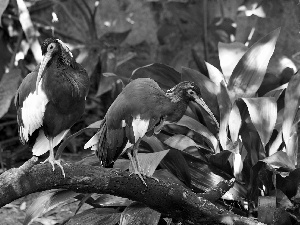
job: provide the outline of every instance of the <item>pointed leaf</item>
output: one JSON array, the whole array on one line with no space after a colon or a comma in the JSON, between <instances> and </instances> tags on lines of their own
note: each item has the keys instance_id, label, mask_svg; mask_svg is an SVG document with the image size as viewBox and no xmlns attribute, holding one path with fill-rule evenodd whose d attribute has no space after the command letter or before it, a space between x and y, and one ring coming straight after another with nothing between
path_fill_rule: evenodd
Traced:
<instances>
[{"instance_id":1,"label":"pointed leaf","mask_svg":"<svg viewBox=\"0 0 300 225\"><path fill-rule=\"evenodd\" d=\"M286 152L280 151L279 151L274 154L262 160L261 160L269 165L273 168L282 168L287 169L290 171L292 171L296 169L295 166L289 158Z\"/></svg>"},{"instance_id":2,"label":"pointed leaf","mask_svg":"<svg viewBox=\"0 0 300 225\"><path fill-rule=\"evenodd\" d=\"M163 151L151 153L138 153L138 158L140 165L141 169L141 173L146 175L147 176L152 176L155 170L161 161L169 151L170 150L165 150ZM130 171L134 171L132 170L131 169L131 164L130 166Z\"/></svg>"},{"instance_id":3,"label":"pointed leaf","mask_svg":"<svg viewBox=\"0 0 300 225\"><path fill-rule=\"evenodd\" d=\"M120 225L146 225L144 224L151 225L157 225L159 221L161 214L158 212L147 207L140 203L136 202L134 203L133 203L124 210L121 215L120 221Z\"/></svg>"},{"instance_id":4,"label":"pointed leaf","mask_svg":"<svg viewBox=\"0 0 300 225\"><path fill-rule=\"evenodd\" d=\"M234 69L241 58L244 55L248 48L242 43L238 42L229 43L225 43L219 42L218 47L219 56L220 64L221 67L226 81L226 84L229 80L230 76L231 76Z\"/></svg>"},{"instance_id":5,"label":"pointed leaf","mask_svg":"<svg viewBox=\"0 0 300 225\"><path fill-rule=\"evenodd\" d=\"M229 118L229 126L230 134L232 142L236 142L238 139L239 132L241 127L242 123L241 115L239 109L236 104L235 102L230 113Z\"/></svg>"},{"instance_id":6,"label":"pointed leaf","mask_svg":"<svg viewBox=\"0 0 300 225\"><path fill-rule=\"evenodd\" d=\"M27 209L26 214L25 221L24 219L23 225L27 225L28 224L36 218L40 216L44 213L48 211L71 198L72 198L79 194L69 190L61 190L54 189L52 190L46 191L41 193L39 197L33 201L29 208Z\"/></svg>"},{"instance_id":7,"label":"pointed leaf","mask_svg":"<svg viewBox=\"0 0 300 225\"><path fill-rule=\"evenodd\" d=\"M273 130L275 126L277 115L277 105L275 99L272 97L262 97L258 98L243 98L243 99L247 106L251 119L251 120L255 127L260 137L262 143L264 147L268 142L272 134Z\"/></svg>"},{"instance_id":8,"label":"pointed leaf","mask_svg":"<svg viewBox=\"0 0 300 225\"><path fill-rule=\"evenodd\" d=\"M282 126L283 136L284 141L287 146L290 138L292 134L292 128L299 105L300 95L300 74L298 71L297 74L293 76L288 84L288 86L285 93L285 100L284 113L283 118L284 118ZM294 154L294 149L287 148L287 153L289 157L293 158L295 153Z\"/></svg>"},{"instance_id":9,"label":"pointed leaf","mask_svg":"<svg viewBox=\"0 0 300 225\"><path fill-rule=\"evenodd\" d=\"M264 97L274 97L276 100L277 101L285 89L287 88L288 84L286 84L288 83L284 84L278 87L277 88L270 91L265 94Z\"/></svg>"},{"instance_id":10,"label":"pointed leaf","mask_svg":"<svg viewBox=\"0 0 300 225\"><path fill-rule=\"evenodd\" d=\"M228 83L228 89L233 100L238 98L249 97L253 97L257 91L261 84L265 75L268 64L271 57L274 51L276 42L280 32L280 27L268 34L257 42L245 53L236 66L233 71Z\"/></svg>"},{"instance_id":11,"label":"pointed leaf","mask_svg":"<svg viewBox=\"0 0 300 225\"><path fill-rule=\"evenodd\" d=\"M227 135L228 127L229 117L232 107L232 106L228 92L226 87L224 81L220 83L220 92L218 95L218 99L220 114L220 124L219 137L220 143L224 151L225 150L227 149L226 146L228 138Z\"/></svg>"},{"instance_id":12,"label":"pointed leaf","mask_svg":"<svg viewBox=\"0 0 300 225\"><path fill-rule=\"evenodd\" d=\"M19 69L13 69L6 73L4 74L0 82L0 118L7 112L11 104L11 101L15 94L18 88L19 82L21 79L21 70Z\"/></svg>"},{"instance_id":13,"label":"pointed leaf","mask_svg":"<svg viewBox=\"0 0 300 225\"><path fill-rule=\"evenodd\" d=\"M218 69L209 63L205 61L208 72L210 80L214 82L218 87L219 85L222 81L224 81L226 85L227 81L226 83L224 76L219 70L220 69Z\"/></svg>"},{"instance_id":14,"label":"pointed leaf","mask_svg":"<svg viewBox=\"0 0 300 225\"><path fill-rule=\"evenodd\" d=\"M113 225L117 224L120 219L121 213L119 213L116 209L110 208L96 208L92 209L89 209L72 217L65 225L76 225L80 224L93 225L105 224L106 225Z\"/></svg>"},{"instance_id":15,"label":"pointed leaf","mask_svg":"<svg viewBox=\"0 0 300 225\"><path fill-rule=\"evenodd\" d=\"M94 204L98 204L98 205L110 207L115 206L126 206L130 205L133 201L129 200L129 199L116 196L107 194L101 194L96 200L95 198Z\"/></svg>"},{"instance_id":16,"label":"pointed leaf","mask_svg":"<svg viewBox=\"0 0 300 225\"><path fill-rule=\"evenodd\" d=\"M171 67L164 64L157 63L153 63L142 67L140 67L133 71L132 74L131 79L144 78L150 78L154 80L158 83L161 88L165 89L169 89L173 87L180 82L180 77L181 79L180 73Z\"/></svg>"},{"instance_id":17,"label":"pointed leaf","mask_svg":"<svg viewBox=\"0 0 300 225\"><path fill-rule=\"evenodd\" d=\"M269 149L269 156L273 155L274 154L278 151L280 146L283 142L282 135L282 128L277 135L276 139L274 140Z\"/></svg>"},{"instance_id":18,"label":"pointed leaf","mask_svg":"<svg viewBox=\"0 0 300 225\"><path fill-rule=\"evenodd\" d=\"M198 133L205 138L205 139L207 143L212 149L216 150L218 144L218 140L216 138L206 127L196 120L195 120L192 118L184 115L177 123L177 125L188 127L190 129Z\"/></svg>"}]
</instances>

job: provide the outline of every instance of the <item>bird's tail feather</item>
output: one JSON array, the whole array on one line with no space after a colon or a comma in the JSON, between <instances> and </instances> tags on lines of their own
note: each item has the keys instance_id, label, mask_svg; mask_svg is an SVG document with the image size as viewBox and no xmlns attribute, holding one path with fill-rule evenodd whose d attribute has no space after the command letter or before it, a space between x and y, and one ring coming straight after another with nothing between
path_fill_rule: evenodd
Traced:
<instances>
[{"instance_id":1,"label":"bird's tail feather","mask_svg":"<svg viewBox=\"0 0 300 225\"><path fill-rule=\"evenodd\" d=\"M34 145L32 149L33 155L38 156L40 156L44 154L45 153L50 150L50 146L49 141L45 135L43 130L41 129L40 128L39 134ZM55 137L54 136L53 143L53 147L57 146L62 140L65 136L69 130L70 129L63 131Z\"/></svg>"}]
</instances>

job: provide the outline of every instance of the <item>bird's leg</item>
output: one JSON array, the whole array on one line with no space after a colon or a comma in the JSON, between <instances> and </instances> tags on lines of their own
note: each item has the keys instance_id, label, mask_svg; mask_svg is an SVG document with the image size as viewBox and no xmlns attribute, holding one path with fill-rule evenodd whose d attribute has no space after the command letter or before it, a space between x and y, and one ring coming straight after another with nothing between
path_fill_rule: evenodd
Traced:
<instances>
[{"instance_id":1,"label":"bird's leg","mask_svg":"<svg viewBox=\"0 0 300 225\"><path fill-rule=\"evenodd\" d=\"M141 173L141 170L139 162L137 156L137 149L135 144L133 147L133 157L128 149L127 154L130 160L135 174L137 174L142 181L145 186L147 186L147 185Z\"/></svg>"},{"instance_id":2,"label":"bird's leg","mask_svg":"<svg viewBox=\"0 0 300 225\"><path fill-rule=\"evenodd\" d=\"M49 138L50 152L49 157L42 163L45 163L49 161L49 162L52 166L54 172L55 168L54 164L58 165L61 168L63 176L65 177L65 173L60 161L60 159L56 160L55 160L54 156L53 143L53 138Z\"/></svg>"}]
</instances>

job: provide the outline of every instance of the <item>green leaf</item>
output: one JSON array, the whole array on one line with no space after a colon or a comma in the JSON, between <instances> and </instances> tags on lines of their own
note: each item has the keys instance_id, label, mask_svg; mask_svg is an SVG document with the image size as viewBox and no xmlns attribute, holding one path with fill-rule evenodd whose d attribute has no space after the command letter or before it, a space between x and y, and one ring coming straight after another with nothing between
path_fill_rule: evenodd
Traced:
<instances>
[{"instance_id":1,"label":"green leaf","mask_svg":"<svg viewBox=\"0 0 300 225\"><path fill-rule=\"evenodd\" d=\"M253 97L257 91L261 84L265 75L268 64L271 57L274 51L276 42L280 32L280 27L268 34L253 45L243 56L235 67L229 80L227 88L230 93L231 99L234 100L238 98L242 98Z\"/></svg>"},{"instance_id":2,"label":"green leaf","mask_svg":"<svg viewBox=\"0 0 300 225\"><path fill-rule=\"evenodd\" d=\"M259 98L243 98L243 99L247 106L251 119L251 120L255 127L260 137L262 143L264 147L265 147L269 140L272 134L273 130L274 129L277 117L277 105L275 99L272 97L261 97Z\"/></svg>"},{"instance_id":3,"label":"green leaf","mask_svg":"<svg viewBox=\"0 0 300 225\"><path fill-rule=\"evenodd\" d=\"M9 1L10 0L1 0L0 3L0 18L2 18L2 15L6 8L7 8ZM0 25L2 28L2 24L0 20Z\"/></svg>"},{"instance_id":4,"label":"green leaf","mask_svg":"<svg viewBox=\"0 0 300 225\"><path fill-rule=\"evenodd\" d=\"M144 224L151 225L157 225L159 221L161 214L158 212L145 206L141 203L136 202L134 203L133 203L124 210L121 215L120 221L120 225L146 225Z\"/></svg>"},{"instance_id":5,"label":"green leaf","mask_svg":"<svg viewBox=\"0 0 300 225\"><path fill-rule=\"evenodd\" d=\"M269 149L269 155L272 155L276 153L279 149L279 148L283 141L282 136L282 128L278 133L276 138L272 143Z\"/></svg>"},{"instance_id":6,"label":"green leaf","mask_svg":"<svg viewBox=\"0 0 300 225\"><path fill-rule=\"evenodd\" d=\"M28 224L36 218L40 216L50 210L56 207L60 204L79 194L69 190L55 189L47 191L43 192L42 192L38 198L34 200L27 210L25 219L23 223L23 225L27 225Z\"/></svg>"},{"instance_id":7,"label":"green leaf","mask_svg":"<svg viewBox=\"0 0 300 225\"><path fill-rule=\"evenodd\" d=\"M161 161L169 151L170 150L165 150L163 151L151 153L138 153L138 157L137 155L140 165L141 173L147 176L152 176L155 170ZM132 165L130 165L129 170L129 171L133 171Z\"/></svg>"},{"instance_id":8,"label":"green leaf","mask_svg":"<svg viewBox=\"0 0 300 225\"><path fill-rule=\"evenodd\" d=\"M184 115L177 123L177 125L183 126L188 128L198 133L205 138L205 139L207 143L212 149L216 150L218 143L218 141L214 135L203 125L196 120L195 120L192 118Z\"/></svg>"},{"instance_id":9,"label":"green leaf","mask_svg":"<svg viewBox=\"0 0 300 225\"><path fill-rule=\"evenodd\" d=\"M4 74L1 80L0 85L0 118L7 112L11 104L11 101L14 96L16 92L21 78L20 73L21 75L21 70L19 69L13 69L6 73Z\"/></svg>"},{"instance_id":10,"label":"green leaf","mask_svg":"<svg viewBox=\"0 0 300 225\"><path fill-rule=\"evenodd\" d=\"M219 70L220 69L218 69L209 63L207 62L205 62L208 72L210 80L214 82L218 87L219 85L223 80L226 83L224 76Z\"/></svg>"},{"instance_id":11,"label":"green leaf","mask_svg":"<svg viewBox=\"0 0 300 225\"><path fill-rule=\"evenodd\" d=\"M223 149L224 150L228 149L226 147L228 138L227 135L229 118L232 107L232 106L228 92L226 87L224 81L220 83L221 92L218 95L218 99L220 114L220 122L219 137L220 143Z\"/></svg>"},{"instance_id":12,"label":"green leaf","mask_svg":"<svg viewBox=\"0 0 300 225\"><path fill-rule=\"evenodd\" d=\"M248 49L243 43L237 42L229 43L225 43L219 42L218 44L218 48L220 64L226 83L229 81L230 76L231 76L234 69L241 58L245 53Z\"/></svg>"},{"instance_id":13,"label":"green leaf","mask_svg":"<svg viewBox=\"0 0 300 225\"><path fill-rule=\"evenodd\" d=\"M266 163L272 167L276 169L281 167L282 168L287 169L290 171L292 171L296 169L294 164L293 163L289 158L286 152L280 151L279 151L274 154L260 161L262 161Z\"/></svg>"},{"instance_id":14,"label":"green leaf","mask_svg":"<svg viewBox=\"0 0 300 225\"><path fill-rule=\"evenodd\" d=\"M270 91L265 94L264 97L274 97L276 100L277 101L285 89L287 88L288 84L286 84L288 83L284 84L278 87L277 88Z\"/></svg>"},{"instance_id":15,"label":"green leaf","mask_svg":"<svg viewBox=\"0 0 300 225\"><path fill-rule=\"evenodd\" d=\"M229 123L229 129L232 142L236 142L238 139L239 132L242 125L242 121L241 116L239 109L236 104L235 102L234 104L231 111L229 116L229 120L228 125Z\"/></svg>"},{"instance_id":16,"label":"green leaf","mask_svg":"<svg viewBox=\"0 0 300 225\"><path fill-rule=\"evenodd\" d=\"M289 141L292 134L293 126L296 114L297 111L299 106L300 92L300 74L298 71L297 74L293 76L288 84L288 86L285 93L285 102L283 120L282 128L284 141L287 146L287 155L292 158L294 158L295 152L293 151L295 150L288 147Z\"/></svg>"},{"instance_id":17,"label":"green leaf","mask_svg":"<svg viewBox=\"0 0 300 225\"><path fill-rule=\"evenodd\" d=\"M140 67L133 71L132 74L131 79L144 78L150 78L154 80L158 83L161 88L165 89L169 89L173 87L180 82L180 77L181 79L180 73L171 67L164 64L157 63L153 63L142 67Z\"/></svg>"},{"instance_id":18,"label":"green leaf","mask_svg":"<svg viewBox=\"0 0 300 225\"><path fill-rule=\"evenodd\" d=\"M130 205L133 201L129 200L129 199L116 196L107 194L100 194L100 196L94 200L94 204L97 204L101 206L105 206L109 207L116 206L126 206Z\"/></svg>"},{"instance_id":19,"label":"green leaf","mask_svg":"<svg viewBox=\"0 0 300 225\"><path fill-rule=\"evenodd\" d=\"M106 225L113 225L117 224L120 219L121 213L118 212L118 210L111 208L93 208L95 209L90 209L76 215L71 218L65 225L76 225L80 224L93 225L105 224Z\"/></svg>"},{"instance_id":20,"label":"green leaf","mask_svg":"<svg viewBox=\"0 0 300 225\"><path fill-rule=\"evenodd\" d=\"M184 135L178 134L172 136L163 142L166 144L171 147L179 150L182 151L189 147L194 146L195 146L207 149L207 147L200 145L196 144L190 137Z\"/></svg>"}]
</instances>

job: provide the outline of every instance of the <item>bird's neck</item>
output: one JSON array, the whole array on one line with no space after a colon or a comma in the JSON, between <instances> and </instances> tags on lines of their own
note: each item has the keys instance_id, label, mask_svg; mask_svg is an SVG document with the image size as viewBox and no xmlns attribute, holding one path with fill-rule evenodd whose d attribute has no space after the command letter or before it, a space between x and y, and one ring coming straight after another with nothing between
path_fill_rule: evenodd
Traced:
<instances>
[{"instance_id":1,"label":"bird's neck","mask_svg":"<svg viewBox=\"0 0 300 225\"><path fill-rule=\"evenodd\" d=\"M182 101L182 97L179 95L173 92L167 92L166 95L170 100L172 103L177 103L181 101Z\"/></svg>"}]
</instances>

